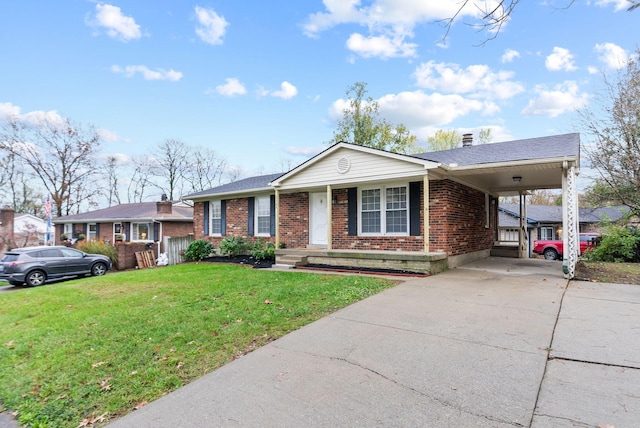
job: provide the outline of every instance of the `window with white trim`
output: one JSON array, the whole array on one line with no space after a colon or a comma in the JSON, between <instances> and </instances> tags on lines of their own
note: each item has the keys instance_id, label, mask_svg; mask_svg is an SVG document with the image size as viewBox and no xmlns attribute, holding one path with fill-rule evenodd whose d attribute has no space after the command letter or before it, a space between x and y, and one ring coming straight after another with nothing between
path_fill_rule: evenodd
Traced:
<instances>
[{"instance_id":1,"label":"window with white trim","mask_svg":"<svg viewBox=\"0 0 640 428\"><path fill-rule=\"evenodd\" d=\"M68 238L71 239L73 231L72 228L72 224L70 223L65 223L63 229L63 234L67 235Z\"/></svg>"},{"instance_id":2,"label":"window with white trim","mask_svg":"<svg viewBox=\"0 0 640 428\"><path fill-rule=\"evenodd\" d=\"M255 202L255 226L256 236L270 236L270 199L269 195L264 197L256 197Z\"/></svg>"},{"instance_id":3,"label":"window with white trim","mask_svg":"<svg viewBox=\"0 0 640 428\"><path fill-rule=\"evenodd\" d=\"M404 235L408 234L409 215L408 187L406 185L400 186L384 186L379 188L363 189L360 190L360 202L359 207L360 223L360 233L364 235Z\"/></svg>"},{"instance_id":4,"label":"window with white trim","mask_svg":"<svg viewBox=\"0 0 640 428\"><path fill-rule=\"evenodd\" d=\"M152 241L153 239L152 235L153 229L151 223L132 223L132 241Z\"/></svg>"},{"instance_id":5,"label":"window with white trim","mask_svg":"<svg viewBox=\"0 0 640 428\"><path fill-rule=\"evenodd\" d=\"M553 240L554 236L553 227L541 227L540 230L540 239L543 240Z\"/></svg>"},{"instance_id":6,"label":"window with white trim","mask_svg":"<svg viewBox=\"0 0 640 428\"><path fill-rule=\"evenodd\" d=\"M221 200L215 200L209 202L210 220L210 225L209 234L214 236L218 236L222 234L222 215Z\"/></svg>"}]
</instances>

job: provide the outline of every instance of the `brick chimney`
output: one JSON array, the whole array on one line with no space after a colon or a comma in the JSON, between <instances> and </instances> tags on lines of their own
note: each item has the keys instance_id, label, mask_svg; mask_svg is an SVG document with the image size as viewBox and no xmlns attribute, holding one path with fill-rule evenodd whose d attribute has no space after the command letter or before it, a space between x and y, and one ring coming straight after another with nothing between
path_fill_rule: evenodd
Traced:
<instances>
[{"instance_id":1,"label":"brick chimney","mask_svg":"<svg viewBox=\"0 0 640 428\"><path fill-rule=\"evenodd\" d=\"M161 199L161 201L157 202L157 213L160 214L171 214L172 212L172 202L167 200L167 196L166 194L162 194Z\"/></svg>"},{"instance_id":2,"label":"brick chimney","mask_svg":"<svg viewBox=\"0 0 640 428\"><path fill-rule=\"evenodd\" d=\"M473 145L473 134L471 133L467 133L462 135L462 143L463 147L468 147Z\"/></svg>"}]
</instances>

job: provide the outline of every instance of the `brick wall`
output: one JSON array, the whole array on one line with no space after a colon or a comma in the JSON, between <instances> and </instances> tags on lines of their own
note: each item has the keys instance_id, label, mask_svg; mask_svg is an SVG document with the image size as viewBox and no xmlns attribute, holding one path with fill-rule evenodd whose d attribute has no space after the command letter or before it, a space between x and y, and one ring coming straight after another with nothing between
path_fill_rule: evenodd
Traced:
<instances>
[{"instance_id":1,"label":"brick wall","mask_svg":"<svg viewBox=\"0 0 640 428\"><path fill-rule=\"evenodd\" d=\"M430 225L430 251L444 251L452 256L490 249L496 236L496 213L495 204L491 204L490 217L490 227L486 229L485 197L484 193L449 180L430 181L429 195ZM333 204L332 221L332 248L340 249L403 251L424 251L424 213L422 208L424 195L422 182L420 188L420 236L348 236L348 189L335 189L332 193ZM309 194L305 192L280 195L280 241L288 248L306 248L309 243ZM226 223L226 236L239 236L249 239L247 227L248 217L248 202L246 198L227 200ZM196 239L208 239L217 249L223 237L204 236L203 202L196 202L194 208L194 226ZM272 237L266 240L272 242L276 239Z\"/></svg>"},{"instance_id":2,"label":"brick wall","mask_svg":"<svg viewBox=\"0 0 640 428\"><path fill-rule=\"evenodd\" d=\"M490 215L491 219L489 228L485 228L486 220L484 193L449 180L430 181L429 199L430 225L430 251L442 250L453 256L492 248L496 230L496 215L495 204L492 204Z\"/></svg>"}]
</instances>

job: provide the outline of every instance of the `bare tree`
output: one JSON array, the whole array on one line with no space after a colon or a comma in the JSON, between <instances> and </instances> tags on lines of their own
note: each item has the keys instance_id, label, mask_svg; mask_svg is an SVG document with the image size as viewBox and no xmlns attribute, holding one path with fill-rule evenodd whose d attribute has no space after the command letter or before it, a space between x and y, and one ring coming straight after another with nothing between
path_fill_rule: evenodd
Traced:
<instances>
[{"instance_id":1,"label":"bare tree","mask_svg":"<svg viewBox=\"0 0 640 428\"><path fill-rule=\"evenodd\" d=\"M51 196L59 216L70 214L74 210L78 210L83 203L91 199L97 192L87 182L96 174L95 159L101 143L101 137L92 125L85 129L65 118L42 117L33 122L27 122L11 116L2 126L0 133L0 149L7 151L23 161Z\"/></svg>"},{"instance_id":2,"label":"bare tree","mask_svg":"<svg viewBox=\"0 0 640 428\"><path fill-rule=\"evenodd\" d=\"M107 157L104 174L108 184L107 195L108 206L110 207L115 204L121 204L121 200L119 192L120 179L119 179L121 170L120 172L118 157L111 155Z\"/></svg>"},{"instance_id":3,"label":"bare tree","mask_svg":"<svg viewBox=\"0 0 640 428\"><path fill-rule=\"evenodd\" d=\"M581 129L586 129L591 140L583 146L593 168L600 174L591 190L591 196L597 200L599 195L603 201L626 205L640 213L640 61L636 55L629 60L626 67L618 72L616 78L612 80L604 75L604 93L596 98L597 108L584 108L579 113Z\"/></svg>"},{"instance_id":4,"label":"bare tree","mask_svg":"<svg viewBox=\"0 0 640 428\"><path fill-rule=\"evenodd\" d=\"M189 148L187 159L187 168L185 172L185 178L188 183L191 192L197 192L217 186L221 184L227 163L225 159L219 156L214 150L200 146Z\"/></svg>"},{"instance_id":5,"label":"bare tree","mask_svg":"<svg viewBox=\"0 0 640 428\"><path fill-rule=\"evenodd\" d=\"M155 184L163 193L167 195L169 200L174 200L174 196L178 197L182 194L188 169L189 147L181 141L176 139L167 139L160 143L156 152L157 154L152 165L151 174L157 179Z\"/></svg>"},{"instance_id":6,"label":"bare tree","mask_svg":"<svg viewBox=\"0 0 640 428\"><path fill-rule=\"evenodd\" d=\"M133 171L130 178L127 190L127 197L128 203L142 203L147 195L148 188L154 186L151 180L151 174L152 166L147 157L134 157L131 162L132 163Z\"/></svg>"},{"instance_id":7,"label":"bare tree","mask_svg":"<svg viewBox=\"0 0 640 428\"><path fill-rule=\"evenodd\" d=\"M504 25L508 22L521 0L501 0L490 2L483 0L461 0L454 16L443 20L446 27L446 32L443 38L447 37L455 20L459 17L466 8L473 7L480 13L480 24L473 24L480 31L484 31L490 35L481 44L496 38ZM640 0L627 0L629 4L627 11L633 11L640 6ZM572 6L575 0L561 0L561 2L557 7L561 9L566 9Z\"/></svg>"},{"instance_id":8,"label":"bare tree","mask_svg":"<svg viewBox=\"0 0 640 428\"><path fill-rule=\"evenodd\" d=\"M34 186L33 177L27 165L13 153L2 150L3 156L0 160L0 201L9 206L16 212L21 213L27 213L35 215L42 215L42 203L43 197L37 186Z\"/></svg>"}]
</instances>

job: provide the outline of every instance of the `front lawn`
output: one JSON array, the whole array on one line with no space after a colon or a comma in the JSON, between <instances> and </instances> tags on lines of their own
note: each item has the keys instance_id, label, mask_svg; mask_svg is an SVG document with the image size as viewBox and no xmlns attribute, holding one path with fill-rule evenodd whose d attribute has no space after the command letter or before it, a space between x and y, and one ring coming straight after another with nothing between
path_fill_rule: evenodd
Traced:
<instances>
[{"instance_id":1,"label":"front lawn","mask_svg":"<svg viewBox=\"0 0 640 428\"><path fill-rule=\"evenodd\" d=\"M393 285L391 281L368 277L327 275L287 272L261 271L239 266L201 263L116 273L0 294L0 407L17 413L19 421L24 426L45 427L102 425L170 392L244 354L310 322Z\"/></svg>"}]
</instances>

